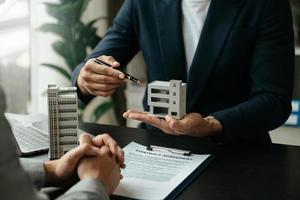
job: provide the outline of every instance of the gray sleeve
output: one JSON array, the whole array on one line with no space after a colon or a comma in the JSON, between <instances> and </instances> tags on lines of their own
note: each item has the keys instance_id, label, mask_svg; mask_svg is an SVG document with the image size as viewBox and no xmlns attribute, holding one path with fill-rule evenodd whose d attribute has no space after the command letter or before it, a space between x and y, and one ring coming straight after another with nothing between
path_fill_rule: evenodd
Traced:
<instances>
[{"instance_id":1,"label":"gray sleeve","mask_svg":"<svg viewBox=\"0 0 300 200\"><path fill-rule=\"evenodd\" d=\"M22 166L25 171L29 176L30 177L32 182L35 186L36 188L40 190L43 186L45 181L45 174L43 161L31 159L25 158L20 158L20 162Z\"/></svg>"},{"instance_id":2,"label":"gray sleeve","mask_svg":"<svg viewBox=\"0 0 300 200\"><path fill-rule=\"evenodd\" d=\"M97 200L108 200L109 198L103 185L103 184L98 181L94 179L86 179L79 182L72 187L61 196L57 199L66 200L80 199ZM24 158L20 158L20 163L21 161L22 166L29 176L32 182L33 182L37 189L41 189L44 183L45 177L44 167L42 161L32 159ZM39 198L43 199L41 195L43 194L39 194Z\"/></svg>"},{"instance_id":3,"label":"gray sleeve","mask_svg":"<svg viewBox=\"0 0 300 200\"><path fill-rule=\"evenodd\" d=\"M79 182L69 189L68 191L58 198L58 200L88 200L109 200L109 197L102 183L94 179L84 179Z\"/></svg>"},{"instance_id":4,"label":"gray sleeve","mask_svg":"<svg viewBox=\"0 0 300 200\"><path fill-rule=\"evenodd\" d=\"M12 133L8 123L3 114L4 113L0 113L0 174L0 191L1 199L26 200L42 200L49 199L44 194L40 193L34 188L29 176L28 175L21 166L16 152L16 148L13 142L11 135Z\"/></svg>"}]
</instances>

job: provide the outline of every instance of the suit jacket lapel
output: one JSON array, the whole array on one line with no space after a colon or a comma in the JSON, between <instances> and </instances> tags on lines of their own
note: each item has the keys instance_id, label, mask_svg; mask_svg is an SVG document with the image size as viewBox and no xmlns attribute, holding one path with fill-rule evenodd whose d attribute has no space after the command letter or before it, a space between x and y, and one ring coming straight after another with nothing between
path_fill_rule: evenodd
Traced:
<instances>
[{"instance_id":1,"label":"suit jacket lapel","mask_svg":"<svg viewBox=\"0 0 300 200\"><path fill-rule=\"evenodd\" d=\"M156 19L158 31L158 35L160 44L161 58L164 66L164 70L166 74L166 80L168 81L171 79L184 80L182 81L186 82L186 65L184 48L183 44L183 40L181 24L181 0L156 0L155 3Z\"/></svg>"},{"instance_id":2,"label":"suit jacket lapel","mask_svg":"<svg viewBox=\"0 0 300 200\"><path fill-rule=\"evenodd\" d=\"M189 78L187 86L187 98L188 106L187 110L190 111L204 87L209 77L210 73L215 65L219 55L235 21L236 18L242 5L240 0L212 0L210 7L197 48L189 73Z\"/></svg>"}]
</instances>

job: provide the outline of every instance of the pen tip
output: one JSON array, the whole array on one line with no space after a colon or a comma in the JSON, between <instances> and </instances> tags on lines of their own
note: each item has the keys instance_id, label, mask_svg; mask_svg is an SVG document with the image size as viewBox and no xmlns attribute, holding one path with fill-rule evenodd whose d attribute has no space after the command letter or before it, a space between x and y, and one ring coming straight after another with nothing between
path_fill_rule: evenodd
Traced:
<instances>
[{"instance_id":1,"label":"pen tip","mask_svg":"<svg viewBox=\"0 0 300 200\"><path fill-rule=\"evenodd\" d=\"M137 83L139 85L143 86L147 83L144 81L143 81L138 80Z\"/></svg>"}]
</instances>

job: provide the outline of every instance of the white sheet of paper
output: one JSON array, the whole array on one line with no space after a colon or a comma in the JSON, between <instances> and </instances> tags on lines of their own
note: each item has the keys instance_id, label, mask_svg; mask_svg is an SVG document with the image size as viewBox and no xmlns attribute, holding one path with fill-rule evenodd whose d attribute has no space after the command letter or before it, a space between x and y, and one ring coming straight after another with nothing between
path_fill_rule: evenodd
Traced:
<instances>
[{"instance_id":1,"label":"white sheet of paper","mask_svg":"<svg viewBox=\"0 0 300 200\"><path fill-rule=\"evenodd\" d=\"M125 158L126 168L121 172L124 177L121 181L114 194L115 195L123 196L136 199L154 200L159 199L164 199L188 176L203 162L211 155L199 155L193 154L189 156L180 155L169 152L159 152L147 150L145 146L132 142L123 149L125 152Z\"/></svg>"}]
</instances>

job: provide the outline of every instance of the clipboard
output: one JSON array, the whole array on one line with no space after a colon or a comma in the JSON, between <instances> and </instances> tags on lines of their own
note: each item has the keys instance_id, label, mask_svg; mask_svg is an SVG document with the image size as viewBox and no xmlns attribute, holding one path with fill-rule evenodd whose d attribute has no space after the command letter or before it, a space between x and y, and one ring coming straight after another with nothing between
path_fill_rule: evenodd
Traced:
<instances>
[{"instance_id":1,"label":"clipboard","mask_svg":"<svg viewBox=\"0 0 300 200\"><path fill-rule=\"evenodd\" d=\"M127 166L122 172L124 178L114 193L114 196L121 197L127 199L174 199L201 174L214 157L208 154L192 154L190 151L157 146L145 146L132 142L124 148L126 162Z\"/></svg>"},{"instance_id":2,"label":"clipboard","mask_svg":"<svg viewBox=\"0 0 300 200\"><path fill-rule=\"evenodd\" d=\"M177 196L184 191L184 189L188 187L201 173L213 159L215 157L212 155L208 158L197 168L181 183L168 195L165 199L169 200L176 199ZM153 145L149 145L148 147L147 145L147 150L151 151L170 152L174 154L177 154L186 156L190 156L192 155L192 151L165 147Z\"/></svg>"}]
</instances>

